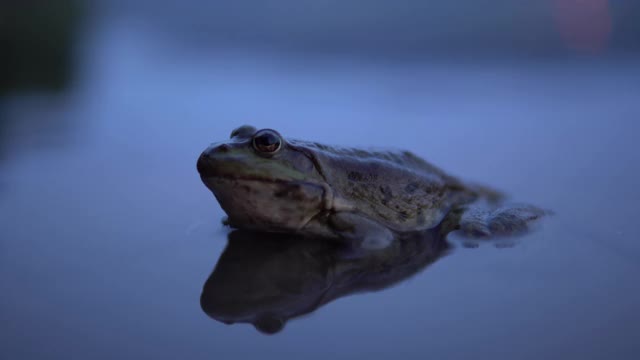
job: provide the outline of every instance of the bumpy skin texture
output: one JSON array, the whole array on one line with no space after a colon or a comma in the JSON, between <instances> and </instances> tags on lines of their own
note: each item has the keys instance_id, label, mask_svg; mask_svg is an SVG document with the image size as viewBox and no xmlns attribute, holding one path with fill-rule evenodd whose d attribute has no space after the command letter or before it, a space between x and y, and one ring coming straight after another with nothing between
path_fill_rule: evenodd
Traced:
<instances>
[{"instance_id":1,"label":"bumpy skin texture","mask_svg":"<svg viewBox=\"0 0 640 360\"><path fill-rule=\"evenodd\" d=\"M352 208L391 229L399 231L408 231L432 228L439 223L452 206L473 201L478 196L475 192L462 185L459 181L407 151L370 151L330 147L314 143L294 140L290 142L292 146L303 151L314 160L326 183L330 184L336 198L344 200Z\"/></svg>"},{"instance_id":2,"label":"bumpy skin texture","mask_svg":"<svg viewBox=\"0 0 640 360\"><path fill-rule=\"evenodd\" d=\"M502 201L502 195L487 188L466 185L408 151L371 151L349 148L333 147L312 142L282 138L277 132L270 130L257 131L249 125L233 130L230 141L213 144L203 152L198 161L198 170L204 183L214 194L229 217L228 221L231 226L244 229L304 234L357 241L372 248L386 247L393 238L393 234L430 229L443 222L452 229L460 228L467 234L491 235L491 220L500 217L487 215L471 204L481 199L492 207ZM494 225L504 235L521 231L531 219L544 213L533 207L524 206L522 211L511 211L507 207L508 226ZM268 141L279 140L276 152L262 152L255 142L265 132L269 134ZM509 225L521 223L520 227L511 229Z\"/></svg>"}]
</instances>

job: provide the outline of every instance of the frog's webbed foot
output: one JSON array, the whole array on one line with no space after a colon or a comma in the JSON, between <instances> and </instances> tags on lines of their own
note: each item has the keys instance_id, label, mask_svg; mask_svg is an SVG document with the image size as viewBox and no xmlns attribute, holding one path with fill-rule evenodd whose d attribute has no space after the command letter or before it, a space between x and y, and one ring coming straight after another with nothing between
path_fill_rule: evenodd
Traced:
<instances>
[{"instance_id":1,"label":"frog's webbed foot","mask_svg":"<svg viewBox=\"0 0 640 360\"><path fill-rule=\"evenodd\" d=\"M454 218L446 220L452 223L456 223L455 229L460 231L463 236L471 238L490 238L522 235L530 231L533 224L538 220L546 215L550 215L550 212L530 205L513 205L509 206L504 206L494 210L489 210L478 207L470 206L452 213Z\"/></svg>"},{"instance_id":2,"label":"frog's webbed foot","mask_svg":"<svg viewBox=\"0 0 640 360\"><path fill-rule=\"evenodd\" d=\"M386 248L393 242L394 238L393 234L390 230L378 223L356 213L346 212L339 212L331 215L329 222L332 228L343 238L350 242L350 244L363 250L377 250Z\"/></svg>"}]
</instances>

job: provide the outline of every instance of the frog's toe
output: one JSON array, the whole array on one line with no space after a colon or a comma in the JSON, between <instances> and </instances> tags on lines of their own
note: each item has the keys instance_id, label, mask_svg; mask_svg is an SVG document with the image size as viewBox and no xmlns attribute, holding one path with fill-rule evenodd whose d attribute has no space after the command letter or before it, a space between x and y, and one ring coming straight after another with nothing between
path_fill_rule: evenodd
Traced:
<instances>
[{"instance_id":1,"label":"frog's toe","mask_svg":"<svg viewBox=\"0 0 640 360\"><path fill-rule=\"evenodd\" d=\"M548 212L533 206L527 205L518 205L509 207L501 208L493 212L488 219L488 227L492 235L497 236L505 236L522 234L528 232L535 221L538 220L548 214Z\"/></svg>"},{"instance_id":2,"label":"frog's toe","mask_svg":"<svg viewBox=\"0 0 640 360\"><path fill-rule=\"evenodd\" d=\"M484 238L488 237L492 235L491 231L487 224L489 224L488 219L491 216L488 212L477 209L471 209L465 212L460 220L459 228L464 236L472 238Z\"/></svg>"},{"instance_id":3,"label":"frog's toe","mask_svg":"<svg viewBox=\"0 0 640 360\"><path fill-rule=\"evenodd\" d=\"M479 208L468 208L462 215L460 219L459 228L463 236L471 238L485 238L511 236L521 235L530 231L532 226L536 221L552 212L528 205L512 205L507 207L503 207L493 211Z\"/></svg>"}]
</instances>

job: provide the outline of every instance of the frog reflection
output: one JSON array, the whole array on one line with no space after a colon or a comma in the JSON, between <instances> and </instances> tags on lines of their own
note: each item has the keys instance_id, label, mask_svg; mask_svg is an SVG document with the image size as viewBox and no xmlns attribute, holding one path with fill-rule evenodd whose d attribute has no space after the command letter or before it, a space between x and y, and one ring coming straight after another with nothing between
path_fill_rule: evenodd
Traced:
<instances>
[{"instance_id":1,"label":"frog reflection","mask_svg":"<svg viewBox=\"0 0 640 360\"><path fill-rule=\"evenodd\" d=\"M206 282L201 297L202 310L216 320L229 324L236 323L250 323L263 333L272 334L281 331L288 320L313 312L318 308L338 298L356 293L381 290L391 286L414 275L446 254L450 247L445 238L445 232L439 227L426 232L406 234L398 238L385 249L354 254L353 249L348 250L339 243L284 234L250 232L239 230L229 233L229 241L214 270Z\"/></svg>"}]
</instances>

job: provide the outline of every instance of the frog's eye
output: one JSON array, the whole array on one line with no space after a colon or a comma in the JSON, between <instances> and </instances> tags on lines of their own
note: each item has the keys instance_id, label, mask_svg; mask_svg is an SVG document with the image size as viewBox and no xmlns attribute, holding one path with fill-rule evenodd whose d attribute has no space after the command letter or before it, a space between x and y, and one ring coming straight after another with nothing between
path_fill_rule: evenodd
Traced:
<instances>
[{"instance_id":1,"label":"frog's eye","mask_svg":"<svg viewBox=\"0 0 640 360\"><path fill-rule=\"evenodd\" d=\"M282 139L280 135L275 131L270 129L259 130L254 136L253 139L253 146L255 150L261 153L268 154L273 154L280 150L282 146Z\"/></svg>"}]
</instances>

